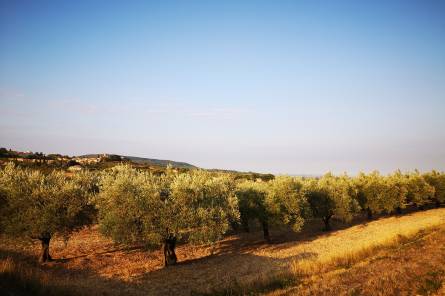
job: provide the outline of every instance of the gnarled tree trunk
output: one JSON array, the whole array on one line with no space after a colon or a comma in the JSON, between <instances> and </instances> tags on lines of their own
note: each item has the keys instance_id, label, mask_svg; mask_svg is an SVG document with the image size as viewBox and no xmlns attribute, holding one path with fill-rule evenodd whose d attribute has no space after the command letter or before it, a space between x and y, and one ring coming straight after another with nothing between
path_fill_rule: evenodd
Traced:
<instances>
[{"instance_id":1,"label":"gnarled tree trunk","mask_svg":"<svg viewBox=\"0 0 445 296\"><path fill-rule=\"evenodd\" d=\"M177 257L175 253L176 241L177 241L176 237L170 237L166 239L165 239L163 248L164 252L164 262L166 267L177 264Z\"/></svg>"},{"instance_id":2,"label":"gnarled tree trunk","mask_svg":"<svg viewBox=\"0 0 445 296\"><path fill-rule=\"evenodd\" d=\"M41 251L40 262L42 262L42 263L51 261L52 259L49 253L49 247L51 236L52 235L46 234L39 237L39 239L41 242Z\"/></svg>"},{"instance_id":3,"label":"gnarled tree trunk","mask_svg":"<svg viewBox=\"0 0 445 296\"><path fill-rule=\"evenodd\" d=\"M374 219L373 218L373 214L370 208L368 208L366 209L367 213L367 216L368 220Z\"/></svg>"},{"instance_id":4,"label":"gnarled tree trunk","mask_svg":"<svg viewBox=\"0 0 445 296\"><path fill-rule=\"evenodd\" d=\"M241 222L243 230L246 232L250 232L249 223L247 222L249 222L247 217L243 217L242 215L241 220Z\"/></svg>"},{"instance_id":5,"label":"gnarled tree trunk","mask_svg":"<svg viewBox=\"0 0 445 296\"><path fill-rule=\"evenodd\" d=\"M267 221L262 221L262 225L264 238L267 242L271 242L269 231L269 226Z\"/></svg>"},{"instance_id":6,"label":"gnarled tree trunk","mask_svg":"<svg viewBox=\"0 0 445 296\"><path fill-rule=\"evenodd\" d=\"M331 215L323 217L323 221L325 225L324 229L322 230L326 231L330 231L331 229L330 220L332 216L333 215Z\"/></svg>"}]
</instances>

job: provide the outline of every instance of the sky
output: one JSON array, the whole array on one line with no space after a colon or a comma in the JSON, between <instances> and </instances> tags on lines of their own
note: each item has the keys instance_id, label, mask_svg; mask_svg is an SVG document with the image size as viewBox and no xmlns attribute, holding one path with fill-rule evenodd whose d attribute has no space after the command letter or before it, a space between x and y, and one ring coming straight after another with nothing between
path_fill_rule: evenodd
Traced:
<instances>
[{"instance_id":1,"label":"sky","mask_svg":"<svg viewBox=\"0 0 445 296\"><path fill-rule=\"evenodd\" d=\"M90 153L110 153L189 162L200 167L289 174L319 174L331 171L335 173L379 170L385 174L396 169L413 170L445 169L445 1L140 1L19 1L0 0L0 146L14 149L78 155Z\"/></svg>"}]
</instances>

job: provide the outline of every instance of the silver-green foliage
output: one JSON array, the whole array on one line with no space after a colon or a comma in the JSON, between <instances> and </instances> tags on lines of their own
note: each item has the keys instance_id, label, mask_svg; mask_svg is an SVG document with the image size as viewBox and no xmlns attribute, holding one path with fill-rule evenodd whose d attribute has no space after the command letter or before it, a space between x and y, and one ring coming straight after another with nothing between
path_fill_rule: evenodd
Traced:
<instances>
[{"instance_id":1,"label":"silver-green foliage","mask_svg":"<svg viewBox=\"0 0 445 296\"><path fill-rule=\"evenodd\" d=\"M445 203L445 173L436 171L432 171L423 175L423 176L426 182L434 188L434 194L432 198L433 200L436 204Z\"/></svg>"},{"instance_id":2,"label":"silver-green foliage","mask_svg":"<svg viewBox=\"0 0 445 296\"><path fill-rule=\"evenodd\" d=\"M347 222L350 221L360 208L356 198L357 190L351 178L345 175L336 176L329 173L318 179L305 179L303 191L309 203L312 214L314 217L323 219L326 231L331 228L329 222L332 216L333 217Z\"/></svg>"},{"instance_id":3,"label":"silver-green foliage","mask_svg":"<svg viewBox=\"0 0 445 296\"><path fill-rule=\"evenodd\" d=\"M73 231L92 222L94 211L90 203L90 197L94 190L94 175L88 172L80 172L72 176L67 176L63 171L56 171L46 174L36 170L24 169L9 163L0 172L1 203L0 208L0 231L10 236L35 238L50 237L56 234L67 236Z\"/></svg>"},{"instance_id":4,"label":"silver-green foliage","mask_svg":"<svg viewBox=\"0 0 445 296\"><path fill-rule=\"evenodd\" d=\"M151 246L158 246L173 237L197 243L214 241L218 239L228 230L230 219L238 219L238 209L237 200L234 194L234 182L229 175L214 175L208 172L200 170L177 174L170 167L164 175L158 176L123 165L115 167L103 173L100 182L100 192L95 201L99 211L99 224L103 233L118 242L127 243L139 242Z\"/></svg>"},{"instance_id":5,"label":"silver-green foliage","mask_svg":"<svg viewBox=\"0 0 445 296\"><path fill-rule=\"evenodd\" d=\"M257 219L261 222L269 220L270 215L271 217L270 206L270 200L267 195L268 191L268 182L259 181L245 180L244 181L237 183L236 194L238 200L239 208L241 219L243 223L247 223L248 220Z\"/></svg>"},{"instance_id":6,"label":"silver-green foliage","mask_svg":"<svg viewBox=\"0 0 445 296\"><path fill-rule=\"evenodd\" d=\"M426 182L425 178L417 171L406 174L406 178L407 194L407 202L411 203L418 206L423 206L429 203L434 196L435 192L435 188Z\"/></svg>"},{"instance_id":7,"label":"silver-green foliage","mask_svg":"<svg viewBox=\"0 0 445 296\"><path fill-rule=\"evenodd\" d=\"M267 207L272 219L271 220L276 224L282 224L290 226L295 232L300 231L304 223L304 217L308 207L306 198L302 192L303 183L299 179L288 176L279 176L268 182L267 195Z\"/></svg>"}]
</instances>

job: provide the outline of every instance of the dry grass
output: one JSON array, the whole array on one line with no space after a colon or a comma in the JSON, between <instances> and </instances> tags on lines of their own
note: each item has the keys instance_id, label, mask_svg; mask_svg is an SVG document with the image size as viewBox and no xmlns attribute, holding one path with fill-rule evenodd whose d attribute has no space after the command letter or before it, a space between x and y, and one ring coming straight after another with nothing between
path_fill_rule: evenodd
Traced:
<instances>
[{"instance_id":1,"label":"dry grass","mask_svg":"<svg viewBox=\"0 0 445 296\"><path fill-rule=\"evenodd\" d=\"M380 249L392 247L408 242L412 243L412 240L419 236L422 237L425 232L429 232L436 229L439 224L429 221L425 223L416 223L404 225L403 229L399 227L382 227L379 233L374 237L364 238L353 240L352 238L344 239L344 244L337 245L333 244L329 252L325 252L317 256L310 256L292 262L291 267L291 272L298 276L303 276L328 271L333 268L339 267L343 267L347 268L358 261L374 254Z\"/></svg>"},{"instance_id":2,"label":"dry grass","mask_svg":"<svg viewBox=\"0 0 445 296\"><path fill-rule=\"evenodd\" d=\"M80 295L189 295L192 291L205 293L244 294L253 289L263 292L280 289L287 293L285 288L313 278L316 284L316 275L323 271L323 275L334 273L339 269L351 270L359 261L381 251L383 246L396 246L407 241L406 237L414 237L420 230L445 225L445 209L436 209L402 216L385 218L329 233L309 232L296 236L290 235L281 243L267 245L262 242L261 233L248 234L228 237L214 246L201 246L197 247L183 246L178 247L179 266L163 269L160 251L149 252L140 248L125 249L102 237L95 228L83 230L73 236L67 244L60 239L52 243L51 250L54 258L60 259L56 262L40 266L33 263L38 252L38 245L28 246L5 240L0 241L1 257L0 265L9 257L19 264L27 264L59 286L66 286ZM432 272L428 283L434 286L441 274ZM441 233L445 240L445 233Z\"/></svg>"},{"instance_id":3,"label":"dry grass","mask_svg":"<svg viewBox=\"0 0 445 296\"><path fill-rule=\"evenodd\" d=\"M382 247L364 257L355 257L355 261L349 261L347 266L343 265L334 266L330 265L330 269L324 272L316 272L309 275L300 276L300 281L291 288L278 289L267 295L271 296L294 295L425 295L445 295L445 224L421 232L409 238L403 238L396 243L386 247Z\"/></svg>"},{"instance_id":4,"label":"dry grass","mask_svg":"<svg viewBox=\"0 0 445 296\"><path fill-rule=\"evenodd\" d=\"M45 295L49 296L54 295L74 295L75 293L76 287L71 287L66 280L57 280L52 278L49 274L41 272L38 268L33 267L29 265L13 259L13 257L8 257L5 259L0 260L0 290L7 295L15 296L22 295Z\"/></svg>"}]
</instances>

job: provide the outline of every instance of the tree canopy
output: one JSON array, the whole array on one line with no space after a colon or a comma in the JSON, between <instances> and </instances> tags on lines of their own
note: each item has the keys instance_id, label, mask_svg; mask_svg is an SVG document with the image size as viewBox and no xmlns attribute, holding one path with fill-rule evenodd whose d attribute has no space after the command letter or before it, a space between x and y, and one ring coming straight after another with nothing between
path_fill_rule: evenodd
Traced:
<instances>
[{"instance_id":1,"label":"tree canopy","mask_svg":"<svg viewBox=\"0 0 445 296\"><path fill-rule=\"evenodd\" d=\"M0 173L0 184L2 199L0 211L0 231L8 235L18 237L39 239L42 243L42 261L50 260L49 249L50 239L56 234L68 237L71 232L91 223L93 219L94 208L90 205L90 196L94 191L93 174L84 172L68 177L63 171L55 171L45 174L37 170L22 169L10 163Z\"/></svg>"},{"instance_id":2,"label":"tree canopy","mask_svg":"<svg viewBox=\"0 0 445 296\"><path fill-rule=\"evenodd\" d=\"M220 238L229 228L230 219L238 219L239 214L237 200L234 193L235 183L229 175L216 175L200 170L195 170L189 173L175 173L172 169L168 169L165 175L157 176L153 175L148 172L140 171L125 165L121 165L113 168L102 175L100 183L100 192L96 199L96 203L99 210L99 221L102 232L116 241L125 243L140 242L150 246L164 245L165 265L171 265L176 263L175 245L177 240L187 241L193 243L205 243L212 242Z\"/></svg>"},{"instance_id":3,"label":"tree canopy","mask_svg":"<svg viewBox=\"0 0 445 296\"><path fill-rule=\"evenodd\" d=\"M306 180L304 188L304 193L307 199L314 217L322 219L325 225L324 230L331 230L330 221L332 217L345 221L350 221L359 208L356 198L356 188L350 178L344 175L337 177L329 173L318 179L312 179Z\"/></svg>"}]
</instances>

